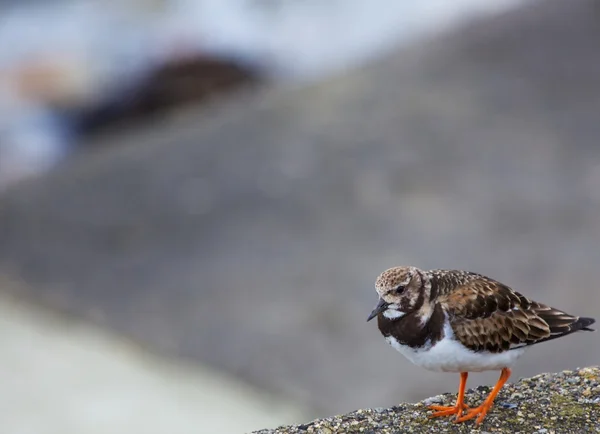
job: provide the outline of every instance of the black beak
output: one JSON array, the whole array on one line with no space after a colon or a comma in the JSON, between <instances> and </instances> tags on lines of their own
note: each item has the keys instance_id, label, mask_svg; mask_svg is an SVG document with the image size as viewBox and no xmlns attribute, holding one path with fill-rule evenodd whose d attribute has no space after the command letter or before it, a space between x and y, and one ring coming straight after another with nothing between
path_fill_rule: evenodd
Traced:
<instances>
[{"instance_id":1,"label":"black beak","mask_svg":"<svg viewBox=\"0 0 600 434\"><path fill-rule=\"evenodd\" d=\"M379 299L379 301L377 305L370 314L368 318L367 317L367 322L368 322L374 318L380 313L386 310L389 304L382 299Z\"/></svg>"}]
</instances>

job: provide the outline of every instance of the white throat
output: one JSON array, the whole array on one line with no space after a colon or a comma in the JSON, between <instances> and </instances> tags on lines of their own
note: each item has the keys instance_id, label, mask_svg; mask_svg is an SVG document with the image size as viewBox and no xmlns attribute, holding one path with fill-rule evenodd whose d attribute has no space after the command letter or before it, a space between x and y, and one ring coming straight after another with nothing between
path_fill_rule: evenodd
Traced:
<instances>
[{"instance_id":1,"label":"white throat","mask_svg":"<svg viewBox=\"0 0 600 434\"><path fill-rule=\"evenodd\" d=\"M391 305L389 305L387 309L383 312L383 316L389 319L397 319L401 318L407 314L398 310L398 306L394 304Z\"/></svg>"}]
</instances>

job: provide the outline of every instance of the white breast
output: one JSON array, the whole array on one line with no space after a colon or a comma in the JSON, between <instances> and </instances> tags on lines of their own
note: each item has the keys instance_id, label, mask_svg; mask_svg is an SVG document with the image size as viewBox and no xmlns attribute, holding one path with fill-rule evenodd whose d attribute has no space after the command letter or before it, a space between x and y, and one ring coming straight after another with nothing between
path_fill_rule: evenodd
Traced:
<instances>
[{"instance_id":1,"label":"white breast","mask_svg":"<svg viewBox=\"0 0 600 434\"><path fill-rule=\"evenodd\" d=\"M432 371L443 372L479 372L491 370L499 370L505 367L511 367L521 355L525 352L525 348L514 349L500 353L480 352L474 352L465 347L457 341L450 326L447 322L444 327L444 337L434 345L427 343L422 347L415 349L401 344L398 340L391 336L386 337L386 341L394 348L416 365Z\"/></svg>"}]
</instances>

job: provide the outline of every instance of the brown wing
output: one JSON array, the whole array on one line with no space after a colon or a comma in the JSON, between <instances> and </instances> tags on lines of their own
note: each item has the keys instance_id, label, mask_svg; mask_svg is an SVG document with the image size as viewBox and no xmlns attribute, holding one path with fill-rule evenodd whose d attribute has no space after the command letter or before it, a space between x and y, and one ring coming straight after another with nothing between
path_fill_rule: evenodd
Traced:
<instances>
[{"instance_id":1,"label":"brown wing","mask_svg":"<svg viewBox=\"0 0 600 434\"><path fill-rule=\"evenodd\" d=\"M587 327L595 321L590 318L579 318L528 299L510 288L496 281L484 277L471 281L440 297L438 299L450 316L450 323L457 339L466 346L475 351L500 352L533 344L556 338L582 329L589 330Z\"/></svg>"}]
</instances>

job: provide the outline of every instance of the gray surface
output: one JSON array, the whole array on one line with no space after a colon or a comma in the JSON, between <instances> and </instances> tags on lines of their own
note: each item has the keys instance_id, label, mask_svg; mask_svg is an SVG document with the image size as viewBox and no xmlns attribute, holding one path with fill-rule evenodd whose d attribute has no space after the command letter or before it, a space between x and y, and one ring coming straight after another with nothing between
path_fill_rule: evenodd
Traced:
<instances>
[{"instance_id":1,"label":"gray surface","mask_svg":"<svg viewBox=\"0 0 600 434\"><path fill-rule=\"evenodd\" d=\"M276 429L263 429L253 434L278 434L333 433L356 434L368 433L379 434L414 433L423 434L430 433L439 434L450 433L489 434L493 432L512 433L533 433L537 434L552 433L560 434L583 433L600 433L600 413L597 409L600 397L599 367L591 367L578 370L539 375L503 386L494 404L480 426L475 425L475 420L454 424L451 417L440 417L432 420L427 417L433 412L428 409L429 405L455 406L456 394L439 395L415 404L402 404L389 408L364 409L347 414L324 418L293 426L283 426ZM484 401L491 391L491 387L480 387L475 390L467 390L465 402L473 407Z\"/></svg>"},{"instance_id":2,"label":"gray surface","mask_svg":"<svg viewBox=\"0 0 600 434\"><path fill-rule=\"evenodd\" d=\"M417 399L456 388L457 376L423 372L393 352L366 318L376 300L372 282L382 269L403 262L426 268L459 267L491 275L535 298L578 315L598 316L600 296L596 283L600 251L600 56L600 9L594 0L546 1L397 53L375 65L309 88L272 90L260 95L241 96L221 113L190 113L177 120L123 138L109 151L79 160L43 179L16 188L0 201L0 270L21 275L30 287L22 296L80 314L135 337L162 351L204 361L270 390L307 401L319 416ZM515 369L515 376L592 364L600 358L597 334L571 336L533 349ZM496 372L470 380L492 382Z\"/></svg>"},{"instance_id":3,"label":"gray surface","mask_svg":"<svg viewBox=\"0 0 600 434\"><path fill-rule=\"evenodd\" d=\"M242 434L252 430L300 422L310 417L302 406L265 393L203 366L185 364L171 358L157 357L122 336L116 336L95 327L74 322L41 308L33 308L30 303L21 303L2 293L0 297L0 382L3 386L0 390L1 433L6 434L211 434L219 433ZM16 286L0 277L0 286ZM231 417L231 408L235 408L235 418Z\"/></svg>"}]
</instances>

